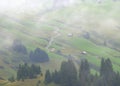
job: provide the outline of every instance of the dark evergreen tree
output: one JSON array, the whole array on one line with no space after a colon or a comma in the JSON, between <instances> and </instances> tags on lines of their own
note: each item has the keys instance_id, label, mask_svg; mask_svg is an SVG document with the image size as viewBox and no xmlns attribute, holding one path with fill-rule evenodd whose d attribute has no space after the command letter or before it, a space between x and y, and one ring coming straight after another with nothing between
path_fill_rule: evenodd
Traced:
<instances>
[{"instance_id":1,"label":"dark evergreen tree","mask_svg":"<svg viewBox=\"0 0 120 86\"><path fill-rule=\"evenodd\" d=\"M47 70L45 76L45 84L48 84L52 82L52 78L51 74L49 70Z\"/></svg>"},{"instance_id":2,"label":"dark evergreen tree","mask_svg":"<svg viewBox=\"0 0 120 86\"><path fill-rule=\"evenodd\" d=\"M105 67L106 65L105 69L106 68L105 70L105 74L109 76L109 75L113 74L112 75L114 74L113 70L112 63L110 59L107 59L105 62Z\"/></svg>"},{"instance_id":3,"label":"dark evergreen tree","mask_svg":"<svg viewBox=\"0 0 120 86\"><path fill-rule=\"evenodd\" d=\"M19 65L17 73L17 80L19 81L21 79L22 73L21 69L22 69L21 65Z\"/></svg>"},{"instance_id":4,"label":"dark evergreen tree","mask_svg":"<svg viewBox=\"0 0 120 86\"><path fill-rule=\"evenodd\" d=\"M118 73L116 73L113 83L113 86L120 86L120 74Z\"/></svg>"},{"instance_id":5,"label":"dark evergreen tree","mask_svg":"<svg viewBox=\"0 0 120 86\"><path fill-rule=\"evenodd\" d=\"M47 53L39 48L36 48L34 52L32 51L31 51L29 56L31 61L36 62L45 62L49 61L49 58Z\"/></svg>"},{"instance_id":6,"label":"dark evergreen tree","mask_svg":"<svg viewBox=\"0 0 120 86\"><path fill-rule=\"evenodd\" d=\"M104 58L102 58L101 63L100 74L101 76L104 75L105 69L105 63Z\"/></svg>"},{"instance_id":7,"label":"dark evergreen tree","mask_svg":"<svg viewBox=\"0 0 120 86\"><path fill-rule=\"evenodd\" d=\"M112 64L110 60L111 59L105 59L107 60L102 59L101 62L100 75L98 82L98 85L105 86L113 86L115 78L115 72L113 71Z\"/></svg>"},{"instance_id":8,"label":"dark evergreen tree","mask_svg":"<svg viewBox=\"0 0 120 86\"><path fill-rule=\"evenodd\" d=\"M68 62L63 62L61 66L60 73L60 78L61 78L60 82L62 86L75 86L77 81L77 71L73 62L71 61L73 60L68 60Z\"/></svg>"},{"instance_id":9,"label":"dark evergreen tree","mask_svg":"<svg viewBox=\"0 0 120 86\"><path fill-rule=\"evenodd\" d=\"M59 72L55 70L52 74L52 81L57 84L60 84L60 72Z\"/></svg>"},{"instance_id":10,"label":"dark evergreen tree","mask_svg":"<svg viewBox=\"0 0 120 86\"><path fill-rule=\"evenodd\" d=\"M79 70L79 77L81 86L86 86L90 85L90 69L88 61L85 59L86 60L82 60L81 63Z\"/></svg>"}]
</instances>

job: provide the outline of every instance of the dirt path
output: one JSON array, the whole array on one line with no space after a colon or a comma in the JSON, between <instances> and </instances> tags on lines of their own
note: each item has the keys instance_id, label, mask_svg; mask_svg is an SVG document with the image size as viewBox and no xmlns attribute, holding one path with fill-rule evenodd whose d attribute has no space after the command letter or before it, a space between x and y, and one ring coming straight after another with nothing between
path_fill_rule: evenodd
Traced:
<instances>
[{"instance_id":1,"label":"dirt path","mask_svg":"<svg viewBox=\"0 0 120 86\"><path fill-rule=\"evenodd\" d=\"M47 46L46 45L46 50L50 51L49 50L49 48L58 36L60 36L60 31L59 33L60 29L61 28L56 27L58 28L55 28L54 32L53 30L53 36L51 37L49 42Z\"/></svg>"}]
</instances>

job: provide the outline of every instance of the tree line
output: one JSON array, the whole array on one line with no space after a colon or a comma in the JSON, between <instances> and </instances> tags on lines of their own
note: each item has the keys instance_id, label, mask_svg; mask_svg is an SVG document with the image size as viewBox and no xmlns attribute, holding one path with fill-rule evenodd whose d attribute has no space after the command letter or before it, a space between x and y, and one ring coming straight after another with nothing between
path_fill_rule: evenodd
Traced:
<instances>
[{"instance_id":1,"label":"tree line","mask_svg":"<svg viewBox=\"0 0 120 86\"><path fill-rule=\"evenodd\" d=\"M37 75L42 74L41 69L41 67L39 66L37 66L33 64L30 66L29 67L27 63L26 63L22 65L19 65L17 72L17 80L20 81L18 80L23 80L24 82L24 79L32 79L37 77Z\"/></svg>"},{"instance_id":2,"label":"tree line","mask_svg":"<svg viewBox=\"0 0 120 86\"><path fill-rule=\"evenodd\" d=\"M66 61L62 62L61 66L59 71L55 70L54 72L50 72L49 70L46 70L44 83L47 85L48 85L53 82L54 83L59 85L60 86L120 86L120 76L119 72L115 72L113 69L111 60L109 59L103 59L101 60L101 64L100 68L99 73L93 74L91 72L90 66L88 61L85 59L86 60L82 60L79 66L79 69L77 69L73 61L71 60ZM39 75L41 74L42 75L41 69L40 66L37 66L33 64L30 66L26 63L22 65L19 65L17 72L17 78L15 78L19 81L20 80L24 81L24 79L31 79L35 78ZM12 82L15 81L14 77L10 77L8 80ZM38 84L37 82L38 86L40 84L40 80Z\"/></svg>"},{"instance_id":3,"label":"tree line","mask_svg":"<svg viewBox=\"0 0 120 86\"><path fill-rule=\"evenodd\" d=\"M119 86L120 84L120 74L115 72L114 72L111 61L110 59L103 59L102 58L101 63L99 74L97 72L95 75L91 74L90 68L89 64L87 60L82 60L80 66L79 64L79 68L78 73L76 68L75 65L72 60L68 60L67 62L62 62L60 70L58 71L55 70L55 71L51 73L48 69L46 72L45 77L45 84L49 84L49 83L53 82L61 86Z\"/></svg>"},{"instance_id":4,"label":"tree line","mask_svg":"<svg viewBox=\"0 0 120 86\"><path fill-rule=\"evenodd\" d=\"M11 82L13 82L17 80L18 81L22 80L23 81L26 79L30 79L37 78L38 75L42 75L41 76L43 75L41 69L41 67L33 64L30 66L26 63L25 62L22 66L20 63L17 71L17 74L16 78L13 76L12 76L7 79Z\"/></svg>"}]
</instances>

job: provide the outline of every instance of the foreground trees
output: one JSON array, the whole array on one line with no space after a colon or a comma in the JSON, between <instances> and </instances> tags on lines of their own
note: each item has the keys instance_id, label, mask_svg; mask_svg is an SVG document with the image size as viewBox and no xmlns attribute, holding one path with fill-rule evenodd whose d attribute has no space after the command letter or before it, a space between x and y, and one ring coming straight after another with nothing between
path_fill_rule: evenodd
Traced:
<instances>
[{"instance_id":1,"label":"foreground trees","mask_svg":"<svg viewBox=\"0 0 120 86\"><path fill-rule=\"evenodd\" d=\"M76 83L77 85L77 71L74 64L70 59L68 62L63 62L61 65L60 71L59 72L55 70L56 71L51 74L47 69L45 76L45 82L48 82L45 84L48 84L52 82L57 83L55 84L60 84L62 86L75 86ZM48 81L49 78L49 83Z\"/></svg>"},{"instance_id":2,"label":"foreground trees","mask_svg":"<svg viewBox=\"0 0 120 86\"><path fill-rule=\"evenodd\" d=\"M75 86L75 84L77 80L77 71L74 64L70 59L68 62L63 62L61 66L60 72L60 76L61 78L60 82L62 86Z\"/></svg>"},{"instance_id":3,"label":"foreground trees","mask_svg":"<svg viewBox=\"0 0 120 86\"><path fill-rule=\"evenodd\" d=\"M91 77L89 64L87 60L83 60L82 62L81 60L81 64L79 70L79 77L80 85L82 86L86 86L90 85L91 81L90 79ZM86 82L87 82L87 83L86 84Z\"/></svg>"},{"instance_id":4,"label":"foreground trees","mask_svg":"<svg viewBox=\"0 0 120 86\"><path fill-rule=\"evenodd\" d=\"M62 62L61 66L59 71L55 70L52 74L50 71L51 70L47 70L45 74L45 78L44 83L46 84L50 84L51 82L55 82L54 83L59 85L60 86L120 86L120 74L113 71L112 64L110 60L110 59L103 59L102 58L101 63L99 74L98 73L94 75L92 73L91 75L89 63L87 60L82 60L80 66L79 64L79 69L77 69L73 61L72 60L68 60L66 63L66 61ZM36 66L34 65L28 66L28 64L26 63L23 65L19 65L19 67L17 73L17 80L23 80L24 82L24 79L29 79L36 78L38 74L41 74L41 70L40 66ZM14 79L12 76L9 80L12 82L14 81ZM36 84L39 86L40 84L40 82Z\"/></svg>"},{"instance_id":5,"label":"foreground trees","mask_svg":"<svg viewBox=\"0 0 120 86\"><path fill-rule=\"evenodd\" d=\"M33 64L30 66L29 67L27 63L23 64L25 65L19 65L19 67L17 73L17 80L21 80L28 79L36 78L38 74L41 74L41 70L40 66L36 66Z\"/></svg>"},{"instance_id":6,"label":"foreground trees","mask_svg":"<svg viewBox=\"0 0 120 86\"><path fill-rule=\"evenodd\" d=\"M97 86L116 86L114 85L116 81L115 79L118 77L116 77L117 73L114 72L112 67L112 63L111 63L110 59L104 60L103 58L101 62L100 74L99 79L97 81ZM118 75L119 77L119 74ZM119 85L120 85L120 84L119 83Z\"/></svg>"},{"instance_id":7,"label":"foreground trees","mask_svg":"<svg viewBox=\"0 0 120 86\"><path fill-rule=\"evenodd\" d=\"M115 73L113 70L111 61L109 60L111 59L105 59L107 60L102 59L101 61L100 74L101 75L95 74L97 75L93 75L90 73L90 69L89 64L87 60L82 60L80 66L79 65L79 69L78 74L74 64L71 60L66 61L68 62L63 62L61 65L61 67L59 71L57 71L55 70L51 75L50 71L46 71L45 80L45 82L48 82L45 84L48 84L52 82L53 82L60 85L61 86L119 86L120 84L120 75L119 73Z\"/></svg>"},{"instance_id":8,"label":"foreground trees","mask_svg":"<svg viewBox=\"0 0 120 86\"><path fill-rule=\"evenodd\" d=\"M51 83L52 81L52 77L49 70L47 70L45 76L45 84Z\"/></svg>"}]
</instances>

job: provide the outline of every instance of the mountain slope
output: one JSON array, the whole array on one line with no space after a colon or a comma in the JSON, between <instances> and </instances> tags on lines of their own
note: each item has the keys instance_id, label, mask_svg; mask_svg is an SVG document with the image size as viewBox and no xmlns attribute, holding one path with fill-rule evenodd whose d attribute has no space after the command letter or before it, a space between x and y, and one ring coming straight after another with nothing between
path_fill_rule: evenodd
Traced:
<instances>
[{"instance_id":1,"label":"mountain slope","mask_svg":"<svg viewBox=\"0 0 120 86\"><path fill-rule=\"evenodd\" d=\"M113 69L120 72L120 49L119 44L120 46L119 35L120 31L119 29L120 15L119 17L120 12L119 10L120 2L115 2L106 0L106 2L100 4L95 2L96 1L85 2L75 3L71 5L65 6L61 5L61 6L55 9L51 7L50 9L46 9L39 12L32 13L30 14L26 13L26 15L22 15L18 17L5 14L1 14L0 19L0 42L1 40L0 49L0 60L1 58L0 67L1 65L0 70L1 71L0 76L7 78L12 75L15 75L16 68L19 64L24 63L24 60L28 59L28 55L26 56L11 51L11 47L13 43L14 40L17 39L21 40L22 42L26 47L28 51L29 54L31 50L33 50L39 47L47 52L50 58L50 62L44 63L38 63L38 65L41 65L44 71L49 68L50 68L52 72L54 70L59 68L62 61L68 59L68 58L72 59L79 64L81 59L85 59L86 58L90 62L91 66L94 71L98 71L99 70L100 60L102 58L109 58L113 61ZM86 54L82 53L86 51Z\"/></svg>"}]
</instances>

